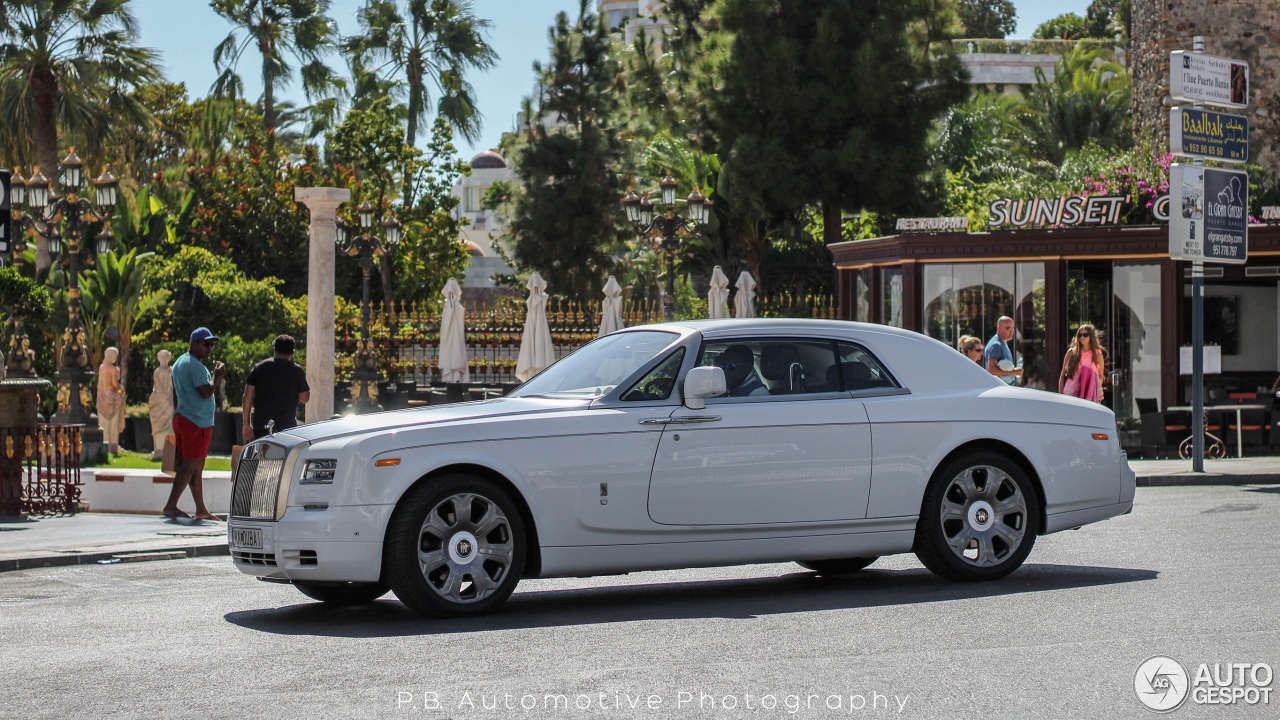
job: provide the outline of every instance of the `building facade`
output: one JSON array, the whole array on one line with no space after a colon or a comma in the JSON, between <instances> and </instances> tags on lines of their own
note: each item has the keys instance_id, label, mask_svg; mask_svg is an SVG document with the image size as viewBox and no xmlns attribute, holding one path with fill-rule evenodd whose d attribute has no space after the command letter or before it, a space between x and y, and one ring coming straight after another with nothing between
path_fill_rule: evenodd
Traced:
<instances>
[{"instance_id":1,"label":"building facade","mask_svg":"<svg viewBox=\"0 0 1280 720\"><path fill-rule=\"evenodd\" d=\"M1169 109L1173 104L1169 97L1169 52L1176 50L1191 51L1194 36L1204 36L1206 54L1235 58L1250 64L1250 105L1247 113L1250 119L1251 159L1266 168L1273 169L1280 163L1280 73L1280 2L1270 0L1132 0L1132 38L1133 114L1136 138L1147 138L1157 147L1167 147Z\"/></svg>"},{"instance_id":2,"label":"building facade","mask_svg":"<svg viewBox=\"0 0 1280 720\"><path fill-rule=\"evenodd\" d=\"M1169 259L1167 226L1157 225L905 235L833 244L841 318L888 324L915 330L953 346L961 334L992 338L999 316L1014 317L1018 332L1012 347L1023 363L1025 385L1057 392L1063 357L1077 326L1089 322L1102 331L1109 354L1105 401L1121 418L1136 417L1138 398L1157 398L1162 409L1190 401L1190 383L1179 362L1181 348L1190 344L1190 264ZM1206 266L1205 342L1221 347L1222 373L1205 377L1211 394L1268 390L1280 369L1280 226L1254 225L1250 230L1248 264Z\"/></svg>"},{"instance_id":3,"label":"building facade","mask_svg":"<svg viewBox=\"0 0 1280 720\"><path fill-rule=\"evenodd\" d=\"M481 151L470 160L471 174L457 178L451 193L459 202L454 215L465 224L460 231L460 238L471 258L462 283L464 290L471 296L484 295L475 291L494 288L493 275L513 272L500 255L498 243L505 226L505 219L497 212L484 206L484 199L495 182L514 180L514 174L500 154L490 151Z\"/></svg>"}]
</instances>

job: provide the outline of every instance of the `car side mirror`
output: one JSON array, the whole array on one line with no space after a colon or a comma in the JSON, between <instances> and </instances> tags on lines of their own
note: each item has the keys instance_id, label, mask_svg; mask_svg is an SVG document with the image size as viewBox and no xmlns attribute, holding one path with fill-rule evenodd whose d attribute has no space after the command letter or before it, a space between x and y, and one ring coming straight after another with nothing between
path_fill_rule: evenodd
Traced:
<instances>
[{"instance_id":1,"label":"car side mirror","mask_svg":"<svg viewBox=\"0 0 1280 720\"><path fill-rule=\"evenodd\" d=\"M685 377L683 394L685 406L691 409L700 410L705 408L705 398L722 395L726 392L727 386L723 368L714 366L692 368Z\"/></svg>"}]
</instances>

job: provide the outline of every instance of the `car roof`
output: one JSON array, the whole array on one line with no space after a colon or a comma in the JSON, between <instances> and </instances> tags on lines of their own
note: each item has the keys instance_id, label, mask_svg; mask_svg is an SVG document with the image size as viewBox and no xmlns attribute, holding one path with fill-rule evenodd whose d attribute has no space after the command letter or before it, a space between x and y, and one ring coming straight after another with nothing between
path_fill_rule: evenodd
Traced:
<instances>
[{"instance_id":1,"label":"car roof","mask_svg":"<svg viewBox=\"0 0 1280 720\"><path fill-rule=\"evenodd\" d=\"M729 318L682 321L678 321L626 328L630 330L641 329L679 328L712 334L737 331L766 332L817 332L828 331L841 333L856 332L878 332L905 337L916 338L925 337L918 333L887 325L839 320L795 318Z\"/></svg>"}]
</instances>

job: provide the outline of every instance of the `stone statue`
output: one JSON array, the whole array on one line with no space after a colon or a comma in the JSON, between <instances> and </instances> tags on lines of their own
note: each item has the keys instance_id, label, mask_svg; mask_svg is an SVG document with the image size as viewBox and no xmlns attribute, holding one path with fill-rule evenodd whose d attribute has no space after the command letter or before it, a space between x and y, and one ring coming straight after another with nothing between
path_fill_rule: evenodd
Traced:
<instances>
[{"instance_id":1,"label":"stone statue","mask_svg":"<svg viewBox=\"0 0 1280 720\"><path fill-rule=\"evenodd\" d=\"M158 366L153 373L153 388L149 398L149 409L151 428L153 439L153 458L160 458L163 451L165 436L172 433L172 419L174 412L172 378L172 370L169 366L171 351L161 349L157 354Z\"/></svg>"},{"instance_id":2,"label":"stone statue","mask_svg":"<svg viewBox=\"0 0 1280 720\"><path fill-rule=\"evenodd\" d=\"M117 347L106 348L102 364L98 367L97 388L97 406L98 421L103 433L103 437L110 453L117 454L119 450L119 437L123 423L124 394L120 379L120 371L116 364L119 353Z\"/></svg>"}]
</instances>

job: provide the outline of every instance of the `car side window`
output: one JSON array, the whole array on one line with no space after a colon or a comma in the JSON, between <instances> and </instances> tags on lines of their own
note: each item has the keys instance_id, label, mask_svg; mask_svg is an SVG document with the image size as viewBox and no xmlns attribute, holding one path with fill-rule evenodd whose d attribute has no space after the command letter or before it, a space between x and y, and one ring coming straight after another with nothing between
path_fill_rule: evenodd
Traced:
<instances>
[{"instance_id":1,"label":"car side window","mask_svg":"<svg viewBox=\"0 0 1280 720\"><path fill-rule=\"evenodd\" d=\"M710 341L704 344L698 360L698 366L720 366L725 372L727 397L756 397L809 394L834 391L825 384L826 371L835 364L835 350L832 341L808 339L775 339L746 338Z\"/></svg>"},{"instance_id":2,"label":"car side window","mask_svg":"<svg viewBox=\"0 0 1280 720\"><path fill-rule=\"evenodd\" d=\"M838 343L837 350L840 362L829 370L827 380L829 384L837 382L844 391L858 391L878 389L895 389L900 387L887 370L879 361L862 347L846 343Z\"/></svg>"},{"instance_id":3,"label":"car side window","mask_svg":"<svg viewBox=\"0 0 1280 720\"><path fill-rule=\"evenodd\" d=\"M621 395L621 401L641 401L664 400L669 398L676 382L685 352L684 348L679 348Z\"/></svg>"}]
</instances>

